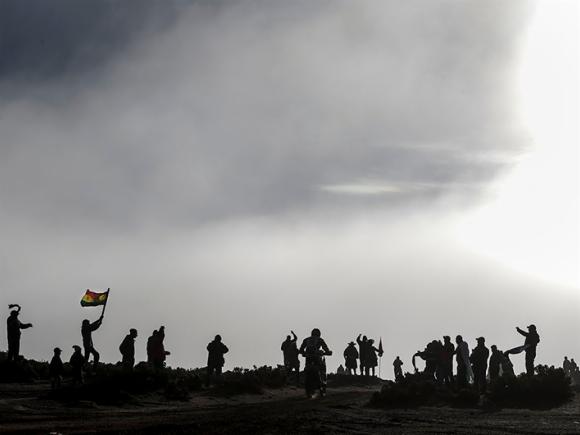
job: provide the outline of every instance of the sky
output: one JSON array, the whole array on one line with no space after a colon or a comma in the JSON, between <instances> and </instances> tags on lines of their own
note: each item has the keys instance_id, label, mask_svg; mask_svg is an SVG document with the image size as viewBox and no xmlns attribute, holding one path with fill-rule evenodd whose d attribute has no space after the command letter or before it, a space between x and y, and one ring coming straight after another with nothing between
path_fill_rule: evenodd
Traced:
<instances>
[{"instance_id":1,"label":"sky","mask_svg":"<svg viewBox=\"0 0 580 435\"><path fill-rule=\"evenodd\" d=\"M334 353L327 364L335 369L347 344L360 333L384 341L383 376L390 376L393 357L400 355L409 370L411 355L433 339L461 334L472 347L479 336L505 350L523 343L514 328L536 323L541 339L537 363L559 364L565 355L580 358L575 332L580 326L578 197L578 5L572 0L542 1L396 0L376 1L226 1L145 0L117 2L4 0L0 7L0 306L21 303L21 320L35 324L23 333L21 350L27 358L48 359L56 345L66 350L80 342L80 320L98 318L100 309L79 307L85 289L111 290L105 321L93 338L103 361L119 361L118 346L130 327L138 328L137 359L144 359L146 337L165 324L169 366L204 367L207 344L218 332L230 348L225 367L281 364L280 344L292 328L301 339L318 326ZM523 356L513 361L523 370Z\"/></svg>"}]
</instances>

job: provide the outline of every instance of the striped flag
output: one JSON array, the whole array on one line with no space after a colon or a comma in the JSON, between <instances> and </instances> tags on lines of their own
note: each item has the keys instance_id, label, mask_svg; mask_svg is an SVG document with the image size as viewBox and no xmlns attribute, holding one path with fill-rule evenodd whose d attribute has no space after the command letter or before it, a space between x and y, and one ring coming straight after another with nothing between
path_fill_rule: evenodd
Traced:
<instances>
[{"instance_id":1,"label":"striped flag","mask_svg":"<svg viewBox=\"0 0 580 435\"><path fill-rule=\"evenodd\" d=\"M109 291L99 293L91 291L92 290L87 289L86 292L82 298L80 304L84 307L91 307L95 306L106 305L109 293Z\"/></svg>"}]
</instances>

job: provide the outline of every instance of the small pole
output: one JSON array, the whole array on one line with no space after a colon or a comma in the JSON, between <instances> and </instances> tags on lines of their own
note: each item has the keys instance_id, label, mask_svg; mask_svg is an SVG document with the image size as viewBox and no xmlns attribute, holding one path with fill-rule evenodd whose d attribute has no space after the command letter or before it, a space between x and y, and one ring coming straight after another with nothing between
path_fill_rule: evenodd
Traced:
<instances>
[{"instance_id":1,"label":"small pole","mask_svg":"<svg viewBox=\"0 0 580 435\"><path fill-rule=\"evenodd\" d=\"M104 317L105 310L108 302L109 296L110 288L108 288L107 293L107 298L104 305L103 304L103 308L102 312L101 317Z\"/></svg>"}]
</instances>

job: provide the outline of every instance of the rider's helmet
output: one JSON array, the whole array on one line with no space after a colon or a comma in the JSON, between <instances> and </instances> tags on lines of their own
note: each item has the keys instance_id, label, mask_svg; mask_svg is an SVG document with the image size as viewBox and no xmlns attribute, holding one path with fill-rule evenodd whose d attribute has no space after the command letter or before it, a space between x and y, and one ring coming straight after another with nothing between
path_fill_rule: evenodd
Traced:
<instances>
[{"instance_id":1,"label":"rider's helmet","mask_svg":"<svg viewBox=\"0 0 580 435\"><path fill-rule=\"evenodd\" d=\"M314 328L311 333L311 336L316 337L320 337L321 335L321 333L319 329L318 328Z\"/></svg>"}]
</instances>

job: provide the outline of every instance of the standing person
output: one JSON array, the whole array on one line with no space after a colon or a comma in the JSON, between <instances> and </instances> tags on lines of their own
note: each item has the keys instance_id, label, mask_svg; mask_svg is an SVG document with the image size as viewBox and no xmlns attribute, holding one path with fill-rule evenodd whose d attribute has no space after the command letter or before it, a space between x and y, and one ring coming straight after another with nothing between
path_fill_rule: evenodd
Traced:
<instances>
[{"instance_id":1,"label":"standing person","mask_svg":"<svg viewBox=\"0 0 580 435\"><path fill-rule=\"evenodd\" d=\"M516 327L517 332L525 337L524 348L525 346L525 359L526 371L528 375L532 376L534 373L534 362L536 355L536 350L537 346L540 341L540 338L537 332L535 324L528 325L528 332L524 331L518 327Z\"/></svg>"},{"instance_id":2,"label":"standing person","mask_svg":"<svg viewBox=\"0 0 580 435\"><path fill-rule=\"evenodd\" d=\"M345 360L346 373L349 375L356 375L357 367L357 360L359 357L359 353L355 347L355 343L351 341L346 348L343 353Z\"/></svg>"},{"instance_id":3,"label":"standing person","mask_svg":"<svg viewBox=\"0 0 580 435\"><path fill-rule=\"evenodd\" d=\"M472 365L474 377L474 382L476 387L480 393L484 393L486 390L486 378L489 353L489 349L485 345L485 338L480 336L477 340L477 345L473 350L470 357Z\"/></svg>"},{"instance_id":4,"label":"standing person","mask_svg":"<svg viewBox=\"0 0 580 435\"><path fill-rule=\"evenodd\" d=\"M442 350L442 379L446 386L450 386L453 382L453 357L455 353L455 347L451 341L449 336L443 336L444 340Z\"/></svg>"},{"instance_id":5,"label":"standing person","mask_svg":"<svg viewBox=\"0 0 580 435\"><path fill-rule=\"evenodd\" d=\"M207 381L206 385L209 386L211 382L211 379L214 374L218 377L220 377L222 373L222 369L225 363L224 356L229 350L226 345L223 344L221 336L219 334L215 336L214 340L207 345L208 356L207 371Z\"/></svg>"},{"instance_id":6,"label":"standing person","mask_svg":"<svg viewBox=\"0 0 580 435\"><path fill-rule=\"evenodd\" d=\"M571 364L567 356L565 356L564 359L562 367L566 376L569 377L570 377L571 373Z\"/></svg>"},{"instance_id":7,"label":"standing person","mask_svg":"<svg viewBox=\"0 0 580 435\"><path fill-rule=\"evenodd\" d=\"M51 380L51 387L53 390L60 389L61 386L62 376L64 369L63 363L61 357L61 349L57 347L53 350L54 354L49 365L49 373Z\"/></svg>"},{"instance_id":8,"label":"standing person","mask_svg":"<svg viewBox=\"0 0 580 435\"><path fill-rule=\"evenodd\" d=\"M153 364L154 360L154 351L155 345L157 338L158 330L153 330L152 334L149 338L148 337L146 350L147 354L147 361L149 364Z\"/></svg>"},{"instance_id":9,"label":"standing person","mask_svg":"<svg viewBox=\"0 0 580 435\"><path fill-rule=\"evenodd\" d=\"M466 387L468 385L471 374L471 367L469 357L469 348L467 343L463 340L461 335L457 335L456 340L457 347L455 353L456 357L457 371L457 383L460 388Z\"/></svg>"},{"instance_id":10,"label":"standing person","mask_svg":"<svg viewBox=\"0 0 580 435\"><path fill-rule=\"evenodd\" d=\"M83 382L83 368L85 364L85 358L82 354L81 347L77 345L73 345L74 352L71 357L69 362L71 366L72 372L72 382L75 386L77 383L82 384Z\"/></svg>"},{"instance_id":11,"label":"standing person","mask_svg":"<svg viewBox=\"0 0 580 435\"><path fill-rule=\"evenodd\" d=\"M33 326L31 323L21 323L18 317L22 307L17 304L9 304L9 309L15 308L17 309L11 311L7 321L7 328L8 350L7 360L16 362L19 360L20 346L21 330L29 328Z\"/></svg>"},{"instance_id":12,"label":"standing person","mask_svg":"<svg viewBox=\"0 0 580 435\"><path fill-rule=\"evenodd\" d=\"M491 355L489 361L489 374L490 382L493 383L499 378L500 370L502 362L503 357L503 353L497 349L497 345L491 345Z\"/></svg>"},{"instance_id":13,"label":"standing person","mask_svg":"<svg viewBox=\"0 0 580 435\"><path fill-rule=\"evenodd\" d=\"M359 334L356 341L359 346L360 370L360 374L368 376L369 375L368 360L368 339L366 335L361 337L362 334Z\"/></svg>"},{"instance_id":14,"label":"standing person","mask_svg":"<svg viewBox=\"0 0 580 435\"><path fill-rule=\"evenodd\" d=\"M507 377L515 377L515 373L513 368L513 364L510 359L509 355L510 354L506 351L502 353L503 357L501 360L501 364L502 376Z\"/></svg>"},{"instance_id":15,"label":"standing person","mask_svg":"<svg viewBox=\"0 0 580 435\"><path fill-rule=\"evenodd\" d=\"M88 362L91 355L93 356L93 362L94 366L97 366L100 356L94 347L92 337L92 333L99 328L102 324L103 319L103 315L101 315L98 320L92 323L87 319L82 320L81 333L84 350L84 354L85 362Z\"/></svg>"},{"instance_id":16,"label":"standing person","mask_svg":"<svg viewBox=\"0 0 580 435\"><path fill-rule=\"evenodd\" d=\"M281 349L283 353L284 366L285 366L287 374L290 375L294 369L296 372L296 380L297 384L299 383L300 369L299 353L297 346L297 337L293 330L291 332L292 336L291 338L289 334L281 345Z\"/></svg>"},{"instance_id":17,"label":"standing person","mask_svg":"<svg viewBox=\"0 0 580 435\"><path fill-rule=\"evenodd\" d=\"M374 340L370 338L367 342L367 365L366 369L367 371L367 375L375 376L375 370L378 365L378 356L382 356L382 352L378 348L374 347Z\"/></svg>"},{"instance_id":18,"label":"standing person","mask_svg":"<svg viewBox=\"0 0 580 435\"><path fill-rule=\"evenodd\" d=\"M575 358L571 358L570 363L570 372L573 374L577 373L579 369L577 364L574 359Z\"/></svg>"},{"instance_id":19,"label":"standing person","mask_svg":"<svg viewBox=\"0 0 580 435\"><path fill-rule=\"evenodd\" d=\"M403 363L398 355L395 360L393 362L395 381L398 381L402 379L403 379L403 374L402 367Z\"/></svg>"},{"instance_id":20,"label":"standing person","mask_svg":"<svg viewBox=\"0 0 580 435\"><path fill-rule=\"evenodd\" d=\"M138 332L135 328L131 328L128 335L124 339L120 345L119 349L122 355L122 365L128 369L132 369L135 363L135 340L138 336Z\"/></svg>"},{"instance_id":21,"label":"standing person","mask_svg":"<svg viewBox=\"0 0 580 435\"><path fill-rule=\"evenodd\" d=\"M148 357L156 370L162 370L165 366L166 358L171 352L166 351L164 345L165 331L165 327L161 326L159 330L155 331L148 341Z\"/></svg>"}]
</instances>

